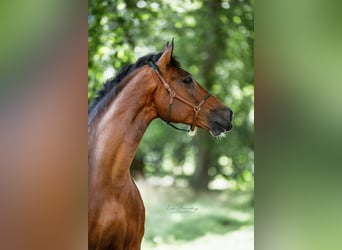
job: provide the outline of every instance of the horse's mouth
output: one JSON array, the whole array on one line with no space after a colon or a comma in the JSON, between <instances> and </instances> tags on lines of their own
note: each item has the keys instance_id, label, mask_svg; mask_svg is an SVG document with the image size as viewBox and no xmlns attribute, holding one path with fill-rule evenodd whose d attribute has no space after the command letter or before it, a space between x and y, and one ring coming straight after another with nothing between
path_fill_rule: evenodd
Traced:
<instances>
[{"instance_id":1,"label":"horse's mouth","mask_svg":"<svg viewBox=\"0 0 342 250\"><path fill-rule=\"evenodd\" d=\"M217 137L222 135L226 132L230 132L228 131L232 130L233 126L231 123L223 124L219 122L214 122L212 127L209 132L212 136Z\"/></svg>"}]
</instances>

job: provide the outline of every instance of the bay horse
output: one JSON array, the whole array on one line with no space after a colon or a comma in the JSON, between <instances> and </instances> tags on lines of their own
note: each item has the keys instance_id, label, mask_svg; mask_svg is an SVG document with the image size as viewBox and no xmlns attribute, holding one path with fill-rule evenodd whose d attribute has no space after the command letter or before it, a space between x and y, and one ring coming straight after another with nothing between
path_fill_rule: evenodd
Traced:
<instances>
[{"instance_id":1,"label":"bay horse","mask_svg":"<svg viewBox=\"0 0 342 250\"><path fill-rule=\"evenodd\" d=\"M157 54L152 54L139 58L136 63L123 68L116 77L106 82L91 105L88 112L88 250L139 250L144 232L145 210L143 202L138 189L130 175L129 169L145 130L153 119L160 118L168 123L181 123L190 125L190 131L197 127L207 130L214 136L218 136L232 129L232 120L233 112L216 98L212 96L192 78L188 72L182 69L179 63L173 56L174 43L172 38L172 43L167 43L165 49Z\"/></svg>"}]
</instances>

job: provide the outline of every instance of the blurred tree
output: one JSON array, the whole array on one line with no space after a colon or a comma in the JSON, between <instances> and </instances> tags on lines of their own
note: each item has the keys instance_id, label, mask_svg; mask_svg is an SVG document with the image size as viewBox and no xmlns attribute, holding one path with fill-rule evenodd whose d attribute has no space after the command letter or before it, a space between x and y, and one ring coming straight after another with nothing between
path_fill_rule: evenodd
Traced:
<instances>
[{"instance_id":1,"label":"blurred tree","mask_svg":"<svg viewBox=\"0 0 342 250\"><path fill-rule=\"evenodd\" d=\"M220 56L225 49L225 42L223 38L222 25L219 18L217 18L220 14L222 8L220 0L206 0L204 3L204 7L200 10L202 14L197 16L196 20L199 25L196 27L203 27L203 25L209 25L208 29L205 29L208 39L204 39L202 44L203 52L208 56L200 66L199 71L202 77L204 86L212 91L215 78L215 66ZM196 167L195 172L190 183L195 190L204 190L208 189L208 184L210 179L208 173L209 169L212 165L211 155L213 150L208 133L200 131L195 144L197 148ZM204 16L212 17L207 19L200 18ZM197 31L201 33L201 30Z\"/></svg>"},{"instance_id":2,"label":"blurred tree","mask_svg":"<svg viewBox=\"0 0 342 250\"><path fill-rule=\"evenodd\" d=\"M254 0L194 0L132 1L114 0L110 1L90 0L88 9L89 43L88 102L93 98L105 79L110 78L125 65L148 53L160 52L168 39L175 38L175 53L185 69L191 72L198 81L234 110L234 128L225 139L213 139L204 131L198 131L195 137L187 136L164 126L160 121L153 122L145 134L137 153L135 162L141 170L143 166L145 176L169 176L187 181L196 190L206 189L212 184L225 180L238 185L253 182L254 155L253 128L254 123L253 50L254 33L253 16Z\"/></svg>"}]
</instances>

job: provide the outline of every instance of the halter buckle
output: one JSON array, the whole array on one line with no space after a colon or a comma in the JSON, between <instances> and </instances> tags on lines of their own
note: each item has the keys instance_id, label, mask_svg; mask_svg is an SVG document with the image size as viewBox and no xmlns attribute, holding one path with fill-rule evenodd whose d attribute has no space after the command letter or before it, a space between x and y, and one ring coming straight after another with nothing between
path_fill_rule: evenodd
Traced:
<instances>
[{"instance_id":1,"label":"halter buckle","mask_svg":"<svg viewBox=\"0 0 342 250\"><path fill-rule=\"evenodd\" d=\"M198 106L194 106L194 112L196 113L200 112L201 108L201 106L197 105Z\"/></svg>"},{"instance_id":2,"label":"halter buckle","mask_svg":"<svg viewBox=\"0 0 342 250\"><path fill-rule=\"evenodd\" d=\"M170 89L169 90L169 96L173 98L174 97L176 96L176 92L174 90Z\"/></svg>"}]
</instances>

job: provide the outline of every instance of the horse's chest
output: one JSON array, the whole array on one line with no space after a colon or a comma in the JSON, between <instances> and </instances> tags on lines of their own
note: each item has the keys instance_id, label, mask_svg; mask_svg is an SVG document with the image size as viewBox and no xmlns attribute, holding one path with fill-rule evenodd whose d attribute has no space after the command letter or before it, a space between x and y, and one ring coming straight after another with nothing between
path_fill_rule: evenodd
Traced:
<instances>
[{"instance_id":1,"label":"horse's chest","mask_svg":"<svg viewBox=\"0 0 342 250\"><path fill-rule=\"evenodd\" d=\"M144 232L145 212L144 205L137 188L133 185L126 193L122 193L117 196L112 196L105 201L98 207L97 212L94 218L95 222L94 230L92 230L91 237L96 242L95 245L103 245L101 246L116 245L120 249L119 245L124 245L128 243L140 242ZM123 189L122 192L125 192Z\"/></svg>"}]
</instances>

